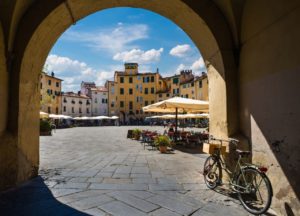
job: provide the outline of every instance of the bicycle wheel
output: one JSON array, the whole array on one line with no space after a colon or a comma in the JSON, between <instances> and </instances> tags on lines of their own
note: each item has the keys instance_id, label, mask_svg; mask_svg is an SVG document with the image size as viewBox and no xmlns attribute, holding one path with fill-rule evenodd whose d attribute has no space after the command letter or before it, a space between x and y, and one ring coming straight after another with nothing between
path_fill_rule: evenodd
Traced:
<instances>
[{"instance_id":1,"label":"bicycle wheel","mask_svg":"<svg viewBox=\"0 0 300 216\"><path fill-rule=\"evenodd\" d=\"M238 189L238 196L244 208L249 212L256 215L262 214L266 212L269 208L271 204L272 198L272 187L270 182L267 176L263 173L252 167L247 167L242 169L240 173L237 177L237 183L241 188Z\"/></svg>"},{"instance_id":2,"label":"bicycle wheel","mask_svg":"<svg viewBox=\"0 0 300 216\"><path fill-rule=\"evenodd\" d=\"M218 186L218 185L221 181L221 166L218 160L215 156L209 156L206 160L204 164L204 166L203 173L205 182L208 188L213 189Z\"/></svg>"}]
</instances>

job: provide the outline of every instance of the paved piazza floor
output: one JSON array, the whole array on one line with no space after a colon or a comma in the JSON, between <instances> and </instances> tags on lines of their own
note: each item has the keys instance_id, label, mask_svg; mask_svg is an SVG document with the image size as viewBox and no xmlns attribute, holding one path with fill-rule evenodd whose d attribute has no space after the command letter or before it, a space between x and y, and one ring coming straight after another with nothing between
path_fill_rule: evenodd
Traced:
<instances>
[{"instance_id":1,"label":"paved piazza floor","mask_svg":"<svg viewBox=\"0 0 300 216\"><path fill-rule=\"evenodd\" d=\"M206 188L201 172L206 155L185 153L176 149L173 154L162 154L148 147L144 149L140 142L132 140L126 138L127 130L135 127L90 127L88 128L77 128L57 130L52 137L40 137L40 176L16 188L0 194L0 215L111 215L130 216L141 215L166 216L191 215L195 216L202 215L206 216L215 215L236 215L240 216L249 214L241 206L238 200L231 196L226 195L226 190L213 191ZM147 127L153 130L162 130L162 127Z\"/></svg>"}]
</instances>

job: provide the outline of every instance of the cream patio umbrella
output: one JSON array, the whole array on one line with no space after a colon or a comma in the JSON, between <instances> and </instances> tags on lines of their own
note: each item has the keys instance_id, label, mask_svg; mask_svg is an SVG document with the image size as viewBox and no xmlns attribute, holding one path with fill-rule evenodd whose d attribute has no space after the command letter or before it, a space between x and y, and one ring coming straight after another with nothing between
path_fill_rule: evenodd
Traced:
<instances>
[{"instance_id":1,"label":"cream patio umbrella","mask_svg":"<svg viewBox=\"0 0 300 216\"><path fill-rule=\"evenodd\" d=\"M40 119L49 118L49 114L45 112L40 111Z\"/></svg>"},{"instance_id":2,"label":"cream patio umbrella","mask_svg":"<svg viewBox=\"0 0 300 216\"><path fill-rule=\"evenodd\" d=\"M197 100L185 98L178 97L174 97L166 100L143 107L143 111L146 112L160 112L171 113L175 113L175 134L177 131L177 126L178 112L188 112L192 111L203 112L208 112L209 108L209 104L208 101Z\"/></svg>"}]
</instances>

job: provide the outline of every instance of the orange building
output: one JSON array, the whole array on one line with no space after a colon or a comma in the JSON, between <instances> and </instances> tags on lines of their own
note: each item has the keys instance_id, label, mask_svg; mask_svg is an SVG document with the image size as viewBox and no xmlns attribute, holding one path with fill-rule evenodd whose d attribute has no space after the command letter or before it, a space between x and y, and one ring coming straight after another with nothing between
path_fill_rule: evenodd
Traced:
<instances>
[{"instance_id":1,"label":"orange building","mask_svg":"<svg viewBox=\"0 0 300 216\"><path fill-rule=\"evenodd\" d=\"M136 121L143 121L146 116L153 115L153 113L143 113L142 107L176 96L182 96L190 98L197 99L197 94L202 95L204 90L195 90L200 85L195 85L196 80L191 70L180 71L180 74L163 78L158 72L150 72L140 73L138 70L138 63L125 63L125 71L116 71L114 75L114 81L107 81L105 85L108 90L108 115L112 116L114 115L119 116L121 123L132 123ZM197 83L199 80L197 76Z\"/></svg>"},{"instance_id":2,"label":"orange building","mask_svg":"<svg viewBox=\"0 0 300 216\"><path fill-rule=\"evenodd\" d=\"M61 114L61 83L63 80L56 77L55 77L53 71L50 76L47 73L43 72L41 73L40 82L40 110L47 113L52 114Z\"/></svg>"}]
</instances>

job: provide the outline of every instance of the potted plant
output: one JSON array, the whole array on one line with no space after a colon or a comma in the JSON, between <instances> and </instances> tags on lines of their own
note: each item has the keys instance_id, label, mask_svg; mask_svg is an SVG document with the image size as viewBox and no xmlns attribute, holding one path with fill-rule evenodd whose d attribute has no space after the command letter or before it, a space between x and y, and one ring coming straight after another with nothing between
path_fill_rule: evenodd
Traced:
<instances>
[{"instance_id":1,"label":"potted plant","mask_svg":"<svg viewBox=\"0 0 300 216\"><path fill-rule=\"evenodd\" d=\"M167 151L167 146L168 148L171 144L171 142L168 136L164 135L161 135L157 137L156 138L154 142L156 146L158 146L161 153L166 153Z\"/></svg>"},{"instance_id":2,"label":"potted plant","mask_svg":"<svg viewBox=\"0 0 300 216\"><path fill-rule=\"evenodd\" d=\"M132 133L133 133L133 137L135 140L139 140L141 135L141 131L142 132L140 129L136 128L137 129L134 129Z\"/></svg>"},{"instance_id":3,"label":"potted plant","mask_svg":"<svg viewBox=\"0 0 300 216\"><path fill-rule=\"evenodd\" d=\"M52 132L51 123L48 121L50 120L42 119L40 121L40 135L49 136L53 135L52 134Z\"/></svg>"}]
</instances>

